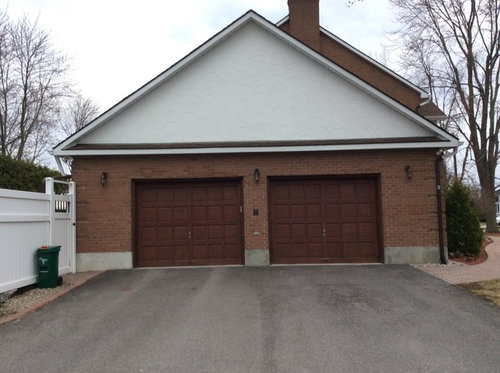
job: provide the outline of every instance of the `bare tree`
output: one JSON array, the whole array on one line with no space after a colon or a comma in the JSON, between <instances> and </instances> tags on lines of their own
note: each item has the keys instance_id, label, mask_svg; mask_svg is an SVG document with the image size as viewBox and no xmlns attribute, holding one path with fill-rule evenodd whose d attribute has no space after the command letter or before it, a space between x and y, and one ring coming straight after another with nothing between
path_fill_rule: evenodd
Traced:
<instances>
[{"instance_id":1,"label":"bare tree","mask_svg":"<svg viewBox=\"0 0 500 373\"><path fill-rule=\"evenodd\" d=\"M500 119L499 115L500 63L499 57L500 37L498 24L500 8L498 0L391 0L398 10L398 20L401 25L398 35L403 48L401 55L410 70L419 73L435 100L445 108L450 118L446 124L449 130L456 131L464 139L475 164L483 198L487 207L486 215L488 232L496 231L495 208L495 172L498 164Z\"/></svg>"},{"instance_id":2,"label":"bare tree","mask_svg":"<svg viewBox=\"0 0 500 373\"><path fill-rule=\"evenodd\" d=\"M67 107L66 112L62 119L61 127L64 133L68 136L70 136L84 127L97 116L100 111L99 106L89 98L85 98L79 94L72 98Z\"/></svg>"},{"instance_id":3,"label":"bare tree","mask_svg":"<svg viewBox=\"0 0 500 373\"><path fill-rule=\"evenodd\" d=\"M68 67L66 58L59 52L52 47L48 33L38 27L37 23L32 23L25 17L17 22L11 22L3 11L0 22L0 135L1 153L16 159L25 159L34 162L52 143L52 137L57 129L61 100L69 91L69 87L65 78Z\"/></svg>"}]
</instances>

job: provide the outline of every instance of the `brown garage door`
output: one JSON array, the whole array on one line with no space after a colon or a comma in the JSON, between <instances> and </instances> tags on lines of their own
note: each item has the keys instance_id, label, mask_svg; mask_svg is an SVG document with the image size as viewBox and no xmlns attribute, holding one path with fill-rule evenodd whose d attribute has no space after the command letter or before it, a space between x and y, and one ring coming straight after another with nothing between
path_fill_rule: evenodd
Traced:
<instances>
[{"instance_id":1,"label":"brown garage door","mask_svg":"<svg viewBox=\"0 0 500 373\"><path fill-rule=\"evenodd\" d=\"M344 263L353 262L364 263L381 261L378 236L377 217L377 185L376 178L353 178L270 180L271 258L273 263Z\"/></svg>"},{"instance_id":2,"label":"brown garage door","mask_svg":"<svg viewBox=\"0 0 500 373\"><path fill-rule=\"evenodd\" d=\"M243 264L241 210L241 190L239 181L207 181L205 182L152 182L136 184L136 239L135 264L140 267L149 266Z\"/></svg>"}]
</instances>

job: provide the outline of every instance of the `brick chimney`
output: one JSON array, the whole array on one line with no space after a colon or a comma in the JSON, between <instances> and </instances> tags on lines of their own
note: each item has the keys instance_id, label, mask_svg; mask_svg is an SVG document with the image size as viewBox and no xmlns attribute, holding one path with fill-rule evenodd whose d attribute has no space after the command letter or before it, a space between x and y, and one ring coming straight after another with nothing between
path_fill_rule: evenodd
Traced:
<instances>
[{"instance_id":1,"label":"brick chimney","mask_svg":"<svg viewBox=\"0 0 500 373\"><path fill-rule=\"evenodd\" d=\"M319 0L288 0L289 12L289 20L290 34L310 47L319 51L320 47L319 13Z\"/></svg>"}]
</instances>

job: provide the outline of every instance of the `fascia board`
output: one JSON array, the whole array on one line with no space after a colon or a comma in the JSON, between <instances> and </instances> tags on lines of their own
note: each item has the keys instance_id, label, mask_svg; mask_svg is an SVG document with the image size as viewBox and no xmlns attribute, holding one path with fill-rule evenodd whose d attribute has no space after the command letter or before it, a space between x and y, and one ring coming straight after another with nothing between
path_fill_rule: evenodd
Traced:
<instances>
[{"instance_id":1,"label":"fascia board","mask_svg":"<svg viewBox=\"0 0 500 373\"><path fill-rule=\"evenodd\" d=\"M433 148L437 149L448 148L453 148L458 146L458 140L452 142L448 141L437 142L415 143L373 144L365 145L361 144L349 145L324 145L312 146L252 147L216 148L163 149L129 149L125 150L121 149L91 150L62 150L54 151L54 156L58 157L75 156L100 156L111 155L115 156L144 155L169 155L192 154L223 154L246 153L266 153L289 152L309 152L332 151L363 150L379 150L402 149L418 149Z\"/></svg>"}]
</instances>

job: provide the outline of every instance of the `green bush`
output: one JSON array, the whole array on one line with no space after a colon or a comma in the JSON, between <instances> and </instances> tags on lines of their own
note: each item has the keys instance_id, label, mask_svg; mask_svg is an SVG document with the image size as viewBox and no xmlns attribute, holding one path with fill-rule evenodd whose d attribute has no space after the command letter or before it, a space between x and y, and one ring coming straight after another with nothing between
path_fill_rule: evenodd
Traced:
<instances>
[{"instance_id":1,"label":"green bush","mask_svg":"<svg viewBox=\"0 0 500 373\"><path fill-rule=\"evenodd\" d=\"M483 237L483 232L480 226L478 215L473 205L470 189L458 180L455 180L446 192L447 237L448 241L448 248L449 252L458 253L468 256L476 256L480 253Z\"/></svg>"},{"instance_id":2,"label":"green bush","mask_svg":"<svg viewBox=\"0 0 500 373\"><path fill-rule=\"evenodd\" d=\"M28 191L39 192L43 189L43 181L45 177L59 177L60 173L47 167L36 165L32 163L13 159L7 156L0 155L0 188Z\"/></svg>"}]
</instances>

